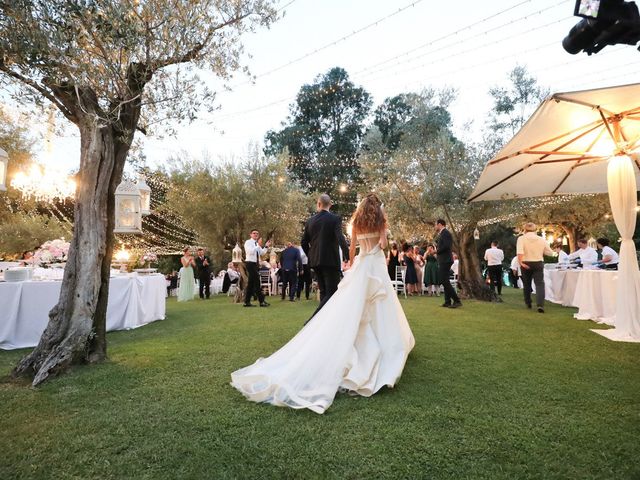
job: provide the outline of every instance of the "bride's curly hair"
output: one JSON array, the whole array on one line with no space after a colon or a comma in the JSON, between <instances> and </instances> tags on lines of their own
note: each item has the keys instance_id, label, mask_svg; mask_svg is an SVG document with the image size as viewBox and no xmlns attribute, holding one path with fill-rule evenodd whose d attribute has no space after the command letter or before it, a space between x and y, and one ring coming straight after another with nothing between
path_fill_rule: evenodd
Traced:
<instances>
[{"instance_id":1,"label":"bride's curly hair","mask_svg":"<svg viewBox=\"0 0 640 480\"><path fill-rule=\"evenodd\" d=\"M359 204L354 212L351 220L352 226L357 232L377 232L387 227L387 218L382 206L382 202L378 196L374 193L368 193L365 197Z\"/></svg>"}]
</instances>

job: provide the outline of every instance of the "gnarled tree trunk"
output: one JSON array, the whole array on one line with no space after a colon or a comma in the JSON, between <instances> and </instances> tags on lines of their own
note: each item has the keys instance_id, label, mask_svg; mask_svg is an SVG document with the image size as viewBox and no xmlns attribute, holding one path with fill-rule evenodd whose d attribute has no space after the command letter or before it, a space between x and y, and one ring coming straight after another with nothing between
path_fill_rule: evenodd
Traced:
<instances>
[{"instance_id":1,"label":"gnarled tree trunk","mask_svg":"<svg viewBox=\"0 0 640 480\"><path fill-rule=\"evenodd\" d=\"M461 286L461 295L466 298L471 298L486 301L497 301L497 295L491 291L490 287L485 283L481 273L481 269L476 244L473 235L474 226L470 227L466 227L454 234L454 238L459 255L459 282Z\"/></svg>"},{"instance_id":2,"label":"gnarled tree trunk","mask_svg":"<svg viewBox=\"0 0 640 480\"><path fill-rule=\"evenodd\" d=\"M81 157L74 216L74 230L58 303L49 314L49 322L36 348L21 360L14 370L12 375L32 377L34 386L64 371L74 364L103 361L106 357L106 312L109 288L110 265L113 249L113 237L115 201L114 192L121 180L124 166L140 111L139 102L131 102L116 123L109 124L100 113L96 97L89 91L81 92L76 96L61 88L58 95L74 112L81 139Z\"/></svg>"}]
</instances>

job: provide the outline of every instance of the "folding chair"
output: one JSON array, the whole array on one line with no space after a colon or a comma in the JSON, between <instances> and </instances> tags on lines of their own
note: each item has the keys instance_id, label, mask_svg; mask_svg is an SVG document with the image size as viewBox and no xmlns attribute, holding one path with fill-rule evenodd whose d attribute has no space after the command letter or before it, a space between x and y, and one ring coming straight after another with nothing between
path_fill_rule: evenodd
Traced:
<instances>
[{"instance_id":1,"label":"folding chair","mask_svg":"<svg viewBox=\"0 0 640 480\"><path fill-rule=\"evenodd\" d=\"M404 279L405 279L406 266L396 266L396 276L395 280L390 281L398 294L403 293L406 299L407 296L405 283Z\"/></svg>"},{"instance_id":2,"label":"folding chair","mask_svg":"<svg viewBox=\"0 0 640 480\"><path fill-rule=\"evenodd\" d=\"M270 275L270 271L266 270L268 271L260 271L260 287L261 289L266 288L267 292L267 293L270 297L272 294L272 288Z\"/></svg>"}]
</instances>

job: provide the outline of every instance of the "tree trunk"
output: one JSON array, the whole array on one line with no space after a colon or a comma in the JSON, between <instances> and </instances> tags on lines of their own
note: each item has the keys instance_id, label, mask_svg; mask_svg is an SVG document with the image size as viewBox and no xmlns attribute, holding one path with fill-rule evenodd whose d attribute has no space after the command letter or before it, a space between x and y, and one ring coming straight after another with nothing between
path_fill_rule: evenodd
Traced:
<instances>
[{"instance_id":1,"label":"tree trunk","mask_svg":"<svg viewBox=\"0 0 640 480\"><path fill-rule=\"evenodd\" d=\"M92 115L85 115L79 122L81 141L81 160L79 174L79 182L76 192L74 234L71 243L58 303L49 314L49 322L36 348L28 355L23 358L13 371L13 376L32 376L34 386L64 371L74 364L106 359L106 310L108 294L110 261L113 248L114 205L114 192L121 179L128 142L123 143L112 127Z\"/></svg>"},{"instance_id":2,"label":"tree trunk","mask_svg":"<svg viewBox=\"0 0 640 480\"><path fill-rule=\"evenodd\" d=\"M485 283L481 273L481 269L476 244L473 235L473 228L466 228L456 234L456 242L459 254L459 282L461 286L461 296L465 298L471 298L486 301L498 301L497 295L491 291L490 287Z\"/></svg>"}]
</instances>

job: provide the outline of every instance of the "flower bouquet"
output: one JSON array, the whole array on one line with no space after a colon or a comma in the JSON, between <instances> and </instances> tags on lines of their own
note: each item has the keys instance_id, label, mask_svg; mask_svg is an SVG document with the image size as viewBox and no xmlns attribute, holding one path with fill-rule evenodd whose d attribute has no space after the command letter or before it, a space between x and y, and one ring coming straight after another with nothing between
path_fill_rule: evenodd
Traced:
<instances>
[{"instance_id":1,"label":"flower bouquet","mask_svg":"<svg viewBox=\"0 0 640 480\"><path fill-rule=\"evenodd\" d=\"M145 266L145 268L149 268L151 263L155 263L158 259L156 254L153 252L145 252L140 258L138 263L142 266Z\"/></svg>"},{"instance_id":2,"label":"flower bouquet","mask_svg":"<svg viewBox=\"0 0 640 480\"><path fill-rule=\"evenodd\" d=\"M34 253L33 260L34 265L43 265L41 266L56 264L61 264L67 261L70 244L63 239L54 239L56 240L47 241Z\"/></svg>"}]
</instances>

